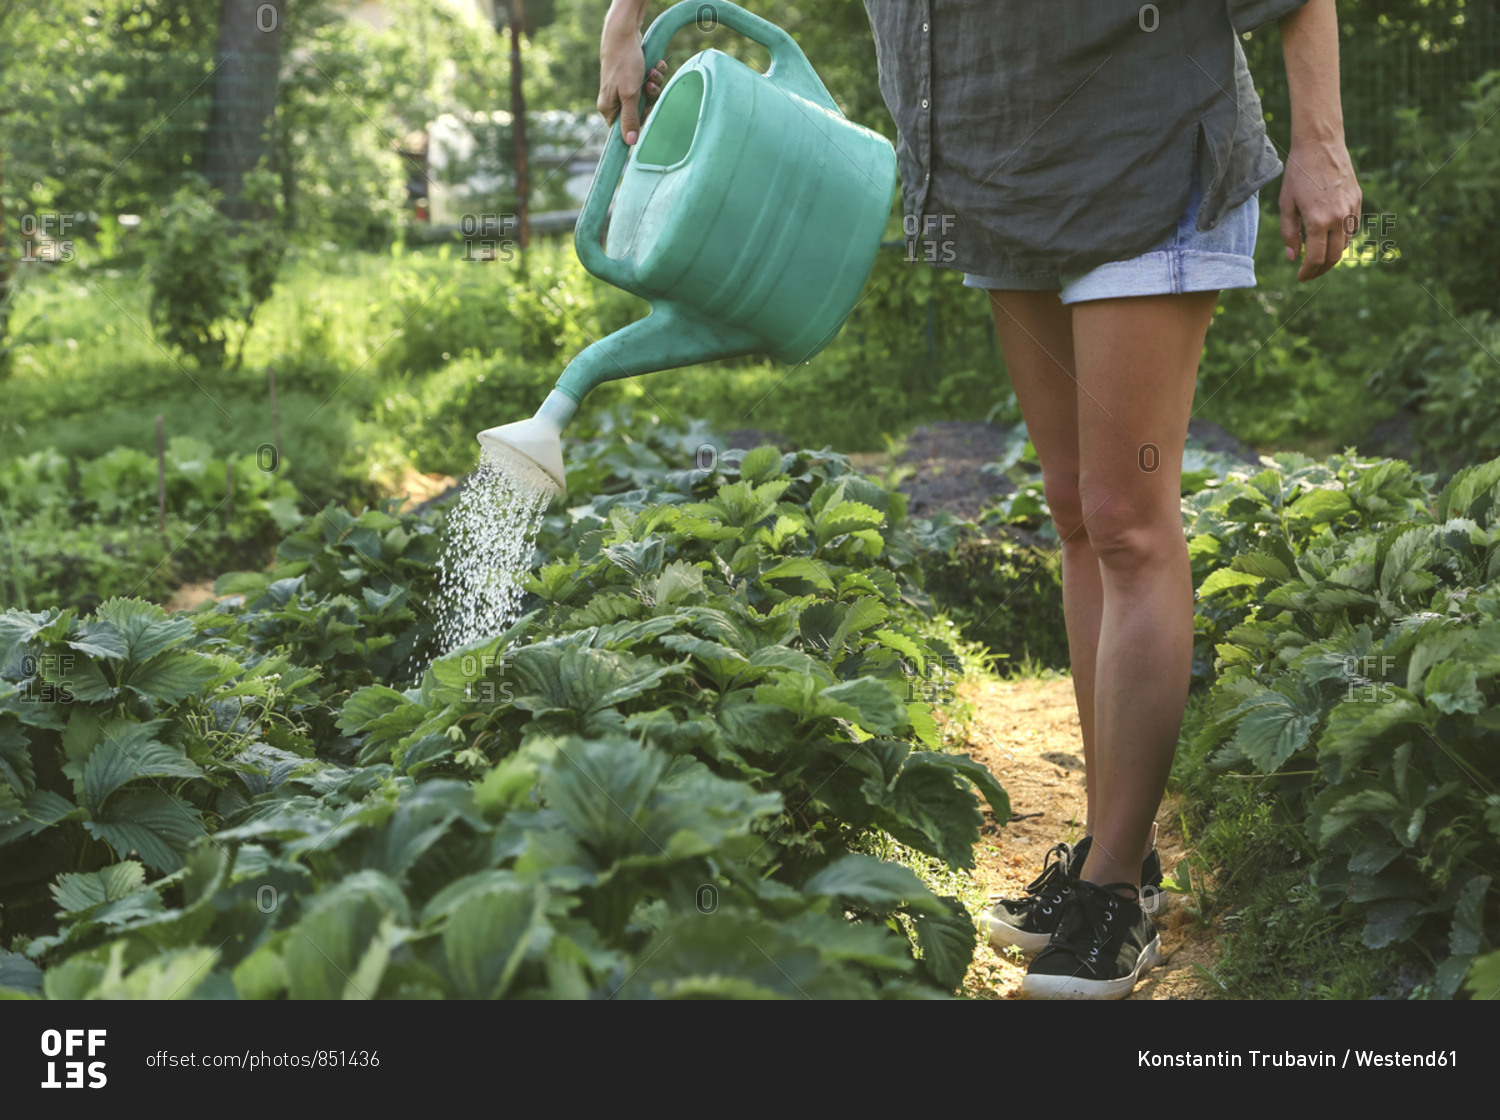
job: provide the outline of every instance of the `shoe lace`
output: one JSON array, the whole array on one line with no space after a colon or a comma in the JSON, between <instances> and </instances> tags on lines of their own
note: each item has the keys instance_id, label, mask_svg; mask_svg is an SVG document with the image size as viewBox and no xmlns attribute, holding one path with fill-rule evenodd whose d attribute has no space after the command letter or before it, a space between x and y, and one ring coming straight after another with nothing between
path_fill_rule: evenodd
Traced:
<instances>
[{"instance_id":1,"label":"shoe lace","mask_svg":"<svg viewBox=\"0 0 1500 1120\"><path fill-rule=\"evenodd\" d=\"M1043 871L1024 889L1028 895L1037 895L1046 893L1068 883L1067 865L1072 851L1066 843L1059 843L1049 850L1045 857Z\"/></svg>"},{"instance_id":2,"label":"shoe lace","mask_svg":"<svg viewBox=\"0 0 1500 1120\"><path fill-rule=\"evenodd\" d=\"M1025 896L1018 899L1001 898L993 901L1010 907L1014 910L1028 909L1047 901L1055 905L1060 904L1073 883L1067 867L1072 851L1066 843L1059 843L1046 853L1042 872L1025 888Z\"/></svg>"},{"instance_id":3,"label":"shoe lace","mask_svg":"<svg viewBox=\"0 0 1500 1120\"><path fill-rule=\"evenodd\" d=\"M1139 893L1133 884L1119 883L1101 886L1084 881L1073 882L1069 906L1064 913L1051 942L1052 948L1069 953L1092 972L1099 972L1101 950L1113 938L1123 934L1128 919L1122 903L1139 900ZM1124 889L1132 892L1128 899L1115 892Z\"/></svg>"}]
</instances>

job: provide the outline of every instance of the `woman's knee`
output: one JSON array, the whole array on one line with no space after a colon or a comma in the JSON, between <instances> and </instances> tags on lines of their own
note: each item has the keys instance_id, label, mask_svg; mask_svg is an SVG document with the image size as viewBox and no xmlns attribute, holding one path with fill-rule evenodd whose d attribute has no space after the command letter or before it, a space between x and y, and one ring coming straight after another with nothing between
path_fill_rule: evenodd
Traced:
<instances>
[{"instance_id":1,"label":"woman's knee","mask_svg":"<svg viewBox=\"0 0 1500 1120\"><path fill-rule=\"evenodd\" d=\"M1164 503L1121 493L1099 493L1085 486L1081 492L1084 514L1084 530L1102 566L1107 570L1129 573L1159 565L1176 551L1185 547L1179 510L1164 507Z\"/></svg>"},{"instance_id":2,"label":"woman's knee","mask_svg":"<svg viewBox=\"0 0 1500 1120\"><path fill-rule=\"evenodd\" d=\"M1085 523L1078 473L1074 471L1043 471L1043 492L1060 542L1082 539L1081 532Z\"/></svg>"}]
</instances>

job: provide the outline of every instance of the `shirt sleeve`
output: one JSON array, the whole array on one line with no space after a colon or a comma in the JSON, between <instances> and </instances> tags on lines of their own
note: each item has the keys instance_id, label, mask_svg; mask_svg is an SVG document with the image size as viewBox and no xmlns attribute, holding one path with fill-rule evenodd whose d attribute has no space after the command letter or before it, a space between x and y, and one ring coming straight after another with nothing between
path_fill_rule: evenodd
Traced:
<instances>
[{"instance_id":1,"label":"shirt sleeve","mask_svg":"<svg viewBox=\"0 0 1500 1120\"><path fill-rule=\"evenodd\" d=\"M1305 5L1308 0L1227 0L1228 11L1232 25L1236 33L1241 34L1251 31L1264 24L1279 19Z\"/></svg>"}]
</instances>

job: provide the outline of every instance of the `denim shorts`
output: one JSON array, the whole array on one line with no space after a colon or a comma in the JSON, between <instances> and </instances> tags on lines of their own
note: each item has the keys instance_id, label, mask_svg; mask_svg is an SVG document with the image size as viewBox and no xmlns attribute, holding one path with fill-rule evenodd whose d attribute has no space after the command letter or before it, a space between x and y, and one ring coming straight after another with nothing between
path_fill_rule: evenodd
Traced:
<instances>
[{"instance_id":1,"label":"denim shorts","mask_svg":"<svg viewBox=\"0 0 1500 1120\"><path fill-rule=\"evenodd\" d=\"M1195 229L1201 191L1195 175L1186 209L1174 232L1144 254L1125 260L1108 262L1080 275L1060 277L1055 283L1033 277L1022 280L964 274L964 286L997 290L1059 290L1061 304L1092 300L1253 287L1256 283L1253 257L1259 222L1258 193L1223 216L1216 229L1205 231Z\"/></svg>"}]
</instances>

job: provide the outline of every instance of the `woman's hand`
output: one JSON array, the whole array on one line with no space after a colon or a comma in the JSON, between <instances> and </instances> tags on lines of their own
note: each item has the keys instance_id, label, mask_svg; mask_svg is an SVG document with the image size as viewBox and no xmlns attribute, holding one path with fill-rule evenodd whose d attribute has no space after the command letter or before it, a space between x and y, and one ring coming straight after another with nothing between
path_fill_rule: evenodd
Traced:
<instances>
[{"instance_id":1,"label":"woman's hand","mask_svg":"<svg viewBox=\"0 0 1500 1120\"><path fill-rule=\"evenodd\" d=\"M1344 139L1339 83L1337 19L1333 0L1310 0L1279 20L1292 109L1290 150L1287 155L1280 199L1280 229L1290 262L1305 245L1298 281L1312 280L1333 268L1359 227L1362 197Z\"/></svg>"},{"instance_id":2,"label":"woman's hand","mask_svg":"<svg viewBox=\"0 0 1500 1120\"><path fill-rule=\"evenodd\" d=\"M1294 139L1286 160L1280 199L1280 230L1289 261L1296 261L1299 249L1304 249L1298 281L1308 281L1333 269L1359 228L1362 194L1343 139L1304 142Z\"/></svg>"},{"instance_id":3,"label":"woman's hand","mask_svg":"<svg viewBox=\"0 0 1500 1120\"><path fill-rule=\"evenodd\" d=\"M643 82L649 102L654 101L665 82L668 68L665 60L658 60L650 72L646 73L640 28L647 6L644 0L615 1L606 17L601 42L601 79L597 107L608 123L612 123L618 114L621 118L621 131L626 144L633 145L638 137L641 121L638 105Z\"/></svg>"}]
</instances>

